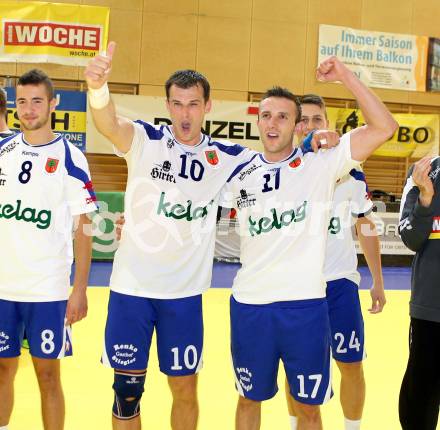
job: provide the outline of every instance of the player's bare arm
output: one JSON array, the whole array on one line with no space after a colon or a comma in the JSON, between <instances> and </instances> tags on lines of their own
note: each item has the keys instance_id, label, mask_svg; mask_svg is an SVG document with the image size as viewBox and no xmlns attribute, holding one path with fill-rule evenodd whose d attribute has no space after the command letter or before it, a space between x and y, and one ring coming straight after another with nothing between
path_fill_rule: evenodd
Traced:
<instances>
[{"instance_id":1,"label":"player's bare arm","mask_svg":"<svg viewBox=\"0 0 440 430\"><path fill-rule=\"evenodd\" d=\"M78 226L75 231L74 238L75 268L75 274L72 293L69 298L66 313L66 324L72 324L86 317L88 308L87 303L86 289L87 289L92 251L92 238L90 225L91 221L86 214L81 214L78 219Z\"/></svg>"},{"instance_id":2,"label":"player's bare arm","mask_svg":"<svg viewBox=\"0 0 440 430\"><path fill-rule=\"evenodd\" d=\"M98 55L89 62L85 70L84 74L89 90L89 101L94 122L99 132L109 139L121 152L126 153L130 149L134 133L133 121L117 115L114 104L109 96L107 84L112 65L112 61L116 46L116 42L109 42L105 55Z\"/></svg>"},{"instance_id":3,"label":"player's bare arm","mask_svg":"<svg viewBox=\"0 0 440 430\"><path fill-rule=\"evenodd\" d=\"M382 272L379 237L374 222L367 217L362 217L357 219L356 224L356 228L360 244L373 280L373 284L370 290L370 294L372 301L371 308L368 309L371 314L380 313L383 309L386 303L383 278Z\"/></svg>"},{"instance_id":4,"label":"player's bare arm","mask_svg":"<svg viewBox=\"0 0 440 430\"><path fill-rule=\"evenodd\" d=\"M318 80L322 82L332 82L339 81L353 94L362 112L366 125L355 129L351 134L351 153L353 160L362 161L369 157L378 147L392 136L397 129L398 125L387 108L374 93L359 80L338 58L333 56L324 61L319 65L316 75Z\"/></svg>"}]
</instances>

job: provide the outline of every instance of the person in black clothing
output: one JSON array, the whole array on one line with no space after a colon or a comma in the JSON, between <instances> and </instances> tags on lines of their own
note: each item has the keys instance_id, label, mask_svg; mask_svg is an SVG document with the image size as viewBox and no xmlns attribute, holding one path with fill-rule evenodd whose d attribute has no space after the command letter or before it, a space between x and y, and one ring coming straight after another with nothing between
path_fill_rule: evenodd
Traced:
<instances>
[{"instance_id":1,"label":"person in black clothing","mask_svg":"<svg viewBox=\"0 0 440 430\"><path fill-rule=\"evenodd\" d=\"M440 174L440 156L433 159L427 158L421 159L410 170L404 190L401 203L399 232L403 241L407 247L416 252L413 262L410 308L410 321L409 358L406 371L402 383L399 401L399 418L403 430L435 430L437 425L440 401Z\"/></svg>"}]
</instances>

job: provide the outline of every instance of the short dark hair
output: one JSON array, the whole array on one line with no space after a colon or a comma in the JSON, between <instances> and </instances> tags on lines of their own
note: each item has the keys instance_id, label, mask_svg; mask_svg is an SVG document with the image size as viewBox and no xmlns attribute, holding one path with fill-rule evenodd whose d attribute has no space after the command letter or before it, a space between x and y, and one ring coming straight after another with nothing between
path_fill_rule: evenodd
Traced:
<instances>
[{"instance_id":1,"label":"short dark hair","mask_svg":"<svg viewBox=\"0 0 440 430\"><path fill-rule=\"evenodd\" d=\"M52 81L44 71L37 69L32 69L22 75L18 80L17 85L25 86L28 85L36 85L43 84L46 88L46 90L49 100L52 100L54 97L54 89Z\"/></svg>"},{"instance_id":2,"label":"short dark hair","mask_svg":"<svg viewBox=\"0 0 440 430\"><path fill-rule=\"evenodd\" d=\"M7 94L4 88L0 87L0 115L6 116L7 106Z\"/></svg>"},{"instance_id":3,"label":"short dark hair","mask_svg":"<svg viewBox=\"0 0 440 430\"><path fill-rule=\"evenodd\" d=\"M209 101L210 95L210 85L206 77L200 73L193 70L188 69L184 70L179 70L173 73L168 79L165 84L166 96L169 100L170 89L173 84L180 88L185 89L190 88L199 84L203 90L203 94L205 102Z\"/></svg>"},{"instance_id":4,"label":"short dark hair","mask_svg":"<svg viewBox=\"0 0 440 430\"><path fill-rule=\"evenodd\" d=\"M268 98L273 97L284 98L289 100L293 102L296 106L297 114L295 120L295 124L299 123L301 119L301 108L300 103L298 97L291 92L287 89L279 86L274 86L266 91L263 95L261 101Z\"/></svg>"},{"instance_id":5,"label":"short dark hair","mask_svg":"<svg viewBox=\"0 0 440 430\"><path fill-rule=\"evenodd\" d=\"M325 103L324 99L320 96L316 94L306 94L300 98L300 103L303 104L312 104L320 107L325 113L325 117L327 118L326 106Z\"/></svg>"}]
</instances>

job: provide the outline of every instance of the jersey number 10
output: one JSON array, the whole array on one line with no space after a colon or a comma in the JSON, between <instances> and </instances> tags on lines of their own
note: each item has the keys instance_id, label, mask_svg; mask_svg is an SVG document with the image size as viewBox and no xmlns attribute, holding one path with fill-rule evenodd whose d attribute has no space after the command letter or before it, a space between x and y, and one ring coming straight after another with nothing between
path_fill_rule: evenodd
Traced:
<instances>
[{"instance_id":1,"label":"jersey number 10","mask_svg":"<svg viewBox=\"0 0 440 430\"><path fill-rule=\"evenodd\" d=\"M190 164L189 172L191 179L195 181L199 181L202 179L204 172L204 166L199 160L193 159ZM187 170L187 155L183 153L180 157L182 160L181 170L178 176L183 178L188 179L188 175L186 174Z\"/></svg>"}]
</instances>

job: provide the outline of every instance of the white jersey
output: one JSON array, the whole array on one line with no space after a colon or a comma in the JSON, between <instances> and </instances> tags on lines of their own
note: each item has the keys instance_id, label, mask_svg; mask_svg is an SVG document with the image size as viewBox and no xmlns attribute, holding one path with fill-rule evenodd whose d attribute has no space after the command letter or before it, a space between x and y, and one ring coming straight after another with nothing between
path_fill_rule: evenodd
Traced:
<instances>
[{"instance_id":1,"label":"white jersey","mask_svg":"<svg viewBox=\"0 0 440 430\"><path fill-rule=\"evenodd\" d=\"M250 304L263 304L272 302L308 299L325 297L326 284L323 274L327 229L332 198L336 180L346 174L359 163L351 159L349 134L342 136L340 145L334 149L304 154L297 147L287 159L276 163L267 162L261 154L257 155L230 178L222 194L220 205L237 209L241 238L240 252L242 267L238 272L233 284L233 295L237 301Z\"/></svg>"},{"instance_id":2,"label":"white jersey","mask_svg":"<svg viewBox=\"0 0 440 430\"><path fill-rule=\"evenodd\" d=\"M352 234L353 217L358 218L363 216L372 210L373 204L369 196L364 174L359 167L351 170L347 175L337 182L333 199L333 203L328 230L328 236L324 270L324 274L326 281L347 278L359 285L360 281L360 275L357 269L357 256Z\"/></svg>"},{"instance_id":3,"label":"white jersey","mask_svg":"<svg viewBox=\"0 0 440 430\"><path fill-rule=\"evenodd\" d=\"M125 200L125 223L120 244L115 256L110 286L113 291L129 295L165 299L188 297L199 294L210 286L214 252L216 220L220 190L236 167L250 156L250 151L242 146L226 142L215 142L208 136L203 135L199 144L195 146L187 146L177 142L168 126L157 127L141 121L134 123L134 136L131 148L124 156L128 166L128 179Z\"/></svg>"},{"instance_id":4,"label":"white jersey","mask_svg":"<svg viewBox=\"0 0 440 430\"><path fill-rule=\"evenodd\" d=\"M34 146L26 143L22 133L0 141L0 236L3 249L0 265L0 298L13 301L31 302L67 300L73 254L72 245L73 216L96 210L95 197L92 186L87 162L82 152L61 136L44 145Z\"/></svg>"}]
</instances>

